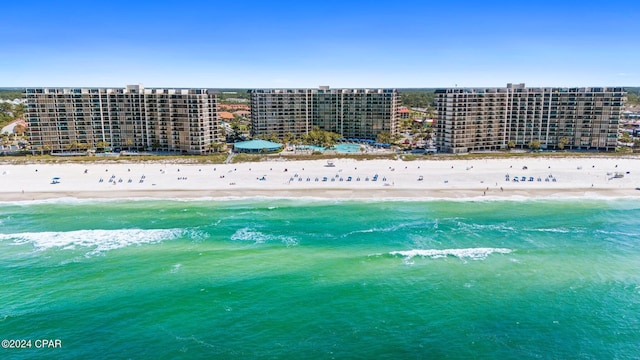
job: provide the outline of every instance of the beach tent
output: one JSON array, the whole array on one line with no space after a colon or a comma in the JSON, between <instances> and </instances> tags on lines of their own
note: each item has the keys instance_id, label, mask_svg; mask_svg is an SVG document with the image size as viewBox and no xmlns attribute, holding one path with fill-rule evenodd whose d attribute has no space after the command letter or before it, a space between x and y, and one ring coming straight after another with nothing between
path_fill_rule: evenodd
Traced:
<instances>
[{"instance_id":1,"label":"beach tent","mask_svg":"<svg viewBox=\"0 0 640 360\"><path fill-rule=\"evenodd\" d=\"M253 140L249 141L239 142L233 144L234 150L235 152L254 153L269 152L273 152L279 150L283 145L281 144L264 140Z\"/></svg>"}]
</instances>

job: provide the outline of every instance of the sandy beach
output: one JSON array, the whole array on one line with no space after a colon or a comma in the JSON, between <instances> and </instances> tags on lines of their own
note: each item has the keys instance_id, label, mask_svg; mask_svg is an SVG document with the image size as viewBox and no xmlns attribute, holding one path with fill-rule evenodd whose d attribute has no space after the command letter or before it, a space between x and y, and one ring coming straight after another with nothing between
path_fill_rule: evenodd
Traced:
<instances>
[{"instance_id":1,"label":"sandy beach","mask_svg":"<svg viewBox=\"0 0 640 360\"><path fill-rule=\"evenodd\" d=\"M0 163L0 201L38 200L56 198L200 198L255 197L303 197L349 199L458 199L477 198L488 199L503 198L640 197L640 157L620 158L543 158L531 158L460 160L439 160L435 159L414 161L388 160L362 160L346 159L302 161L271 161L231 164L122 163L68 163L50 164L38 163L18 165Z\"/></svg>"}]
</instances>

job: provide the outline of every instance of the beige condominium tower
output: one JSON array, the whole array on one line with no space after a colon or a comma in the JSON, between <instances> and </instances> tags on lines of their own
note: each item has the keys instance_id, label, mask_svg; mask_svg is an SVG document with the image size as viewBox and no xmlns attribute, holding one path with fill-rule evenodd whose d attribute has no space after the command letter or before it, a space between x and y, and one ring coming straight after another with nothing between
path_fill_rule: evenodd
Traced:
<instances>
[{"instance_id":1,"label":"beige condominium tower","mask_svg":"<svg viewBox=\"0 0 640 360\"><path fill-rule=\"evenodd\" d=\"M27 110L27 118L32 149L36 152L57 153L70 151L94 149L104 149L140 151L155 151L191 154L205 154L211 151L213 143L221 141L217 116L217 97L211 89L146 89L140 85L130 85L123 88L26 88Z\"/></svg>"},{"instance_id":2,"label":"beige condominium tower","mask_svg":"<svg viewBox=\"0 0 640 360\"><path fill-rule=\"evenodd\" d=\"M507 88L455 88L436 90L436 101L437 118L436 125L436 145L440 152L459 153L508 149L509 147L528 148L535 144L541 149L572 149L614 151L617 141L618 127L625 94L624 89L619 87L549 88L526 88L524 84L507 84Z\"/></svg>"},{"instance_id":3,"label":"beige condominium tower","mask_svg":"<svg viewBox=\"0 0 640 360\"><path fill-rule=\"evenodd\" d=\"M276 134L281 140L288 135L304 135L316 127L322 130L334 132L340 134L345 138L376 139L377 135L382 132L396 133L398 117L397 113L399 98L397 90L393 89L331 89L325 85L317 89L258 89L250 90L251 100L251 119L253 135L263 135Z\"/></svg>"}]
</instances>

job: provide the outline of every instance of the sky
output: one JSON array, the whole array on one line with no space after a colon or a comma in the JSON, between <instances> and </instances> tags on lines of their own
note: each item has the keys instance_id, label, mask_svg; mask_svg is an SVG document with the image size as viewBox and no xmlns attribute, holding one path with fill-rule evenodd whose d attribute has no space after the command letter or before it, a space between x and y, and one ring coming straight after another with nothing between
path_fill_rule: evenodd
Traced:
<instances>
[{"instance_id":1,"label":"sky","mask_svg":"<svg viewBox=\"0 0 640 360\"><path fill-rule=\"evenodd\" d=\"M508 83L524 83L529 87L640 86L640 1L542 0L530 1L433 1L265 0L153 1L32 0L3 2L0 14L0 87L123 87L130 83L150 87L245 88L315 88L324 84L336 88L431 88L454 87L503 87Z\"/></svg>"}]
</instances>

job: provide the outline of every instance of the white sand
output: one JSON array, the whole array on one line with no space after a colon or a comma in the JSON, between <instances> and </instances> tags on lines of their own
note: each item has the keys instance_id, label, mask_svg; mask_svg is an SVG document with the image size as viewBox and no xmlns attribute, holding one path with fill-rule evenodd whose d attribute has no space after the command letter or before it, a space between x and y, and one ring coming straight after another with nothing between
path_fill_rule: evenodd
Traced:
<instances>
[{"instance_id":1,"label":"white sand","mask_svg":"<svg viewBox=\"0 0 640 360\"><path fill-rule=\"evenodd\" d=\"M505 198L608 197L640 197L640 157L622 158L525 158L469 160L435 160L413 161L335 159L331 168L326 160L308 161L274 161L254 163L222 164L106 163L79 164L75 163L13 165L0 163L0 201L31 200L65 197L84 198L138 198L251 197L256 196L342 198L443 198ZM525 176L526 181L513 182L512 178ZM59 183L52 184L53 177L59 177ZM624 177L613 177L618 172ZM505 179L507 173L511 181Z\"/></svg>"}]
</instances>

